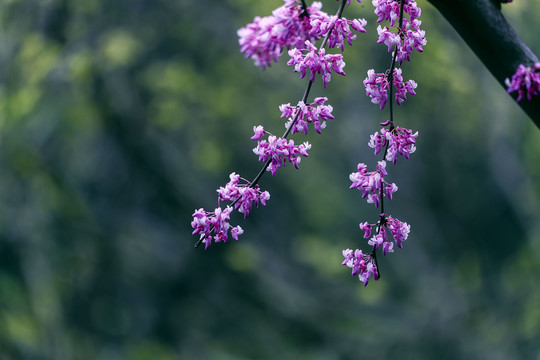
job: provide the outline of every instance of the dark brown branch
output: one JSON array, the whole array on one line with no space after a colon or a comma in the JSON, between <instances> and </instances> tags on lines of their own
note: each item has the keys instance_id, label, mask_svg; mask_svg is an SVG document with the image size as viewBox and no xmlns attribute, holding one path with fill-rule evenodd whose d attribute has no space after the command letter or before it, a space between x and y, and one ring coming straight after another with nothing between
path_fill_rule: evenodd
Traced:
<instances>
[{"instance_id":1,"label":"dark brown branch","mask_svg":"<svg viewBox=\"0 0 540 360\"><path fill-rule=\"evenodd\" d=\"M492 74L506 90L505 79L511 77L515 72L519 64L530 66L538 61L538 57L524 44L514 30L506 20L500 10L500 3L495 0L429 0L456 30ZM518 104L540 129L540 96L533 96L533 100L522 99ZM513 98L518 97L515 92Z\"/></svg>"}]
</instances>

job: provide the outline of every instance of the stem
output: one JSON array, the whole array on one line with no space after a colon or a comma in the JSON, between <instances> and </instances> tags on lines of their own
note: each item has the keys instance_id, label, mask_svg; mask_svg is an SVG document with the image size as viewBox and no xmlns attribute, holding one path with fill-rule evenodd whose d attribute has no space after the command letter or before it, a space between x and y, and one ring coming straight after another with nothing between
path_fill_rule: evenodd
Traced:
<instances>
[{"instance_id":1,"label":"stem","mask_svg":"<svg viewBox=\"0 0 540 360\"><path fill-rule=\"evenodd\" d=\"M266 170L272 161L272 159L268 159L254 179L250 182L248 186L252 187L256 186L266 171ZM282 137L282 138L286 138L290 133L293 127L297 121L301 111L298 111L293 119L291 125L287 128ZM314 81L309 80L307 84L301 101L306 103L313 83ZM333 25L326 35L321 44L319 51L323 49L326 45L328 41L330 35L334 27ZM336 14L337 18L341 18L347 0L342 0L341 4ZM195 243L194 248L198 248L204 239L204 237L202 237ZM307 15L307 8L305 0L301 0L304 11ZM241 197L239 195L229 206L233 206L239 201ZM214 229L212 227L211 231Z\"/></svg>"},{"instance_id":2,"label":"stem","mask_svg":"<svg viewBox=\"0 0 540 360\"><path fill-rule=\"evenodd\" d=\"M307 10L307 5L305 1L306 0L301 0L301 4L302 12L300 13L300 17L309 17L309 14Z\"/></svg>"},{"instance_id":3,"label":"stem","mask_svg":"<svg viewBox=\"0 0 540 360\"><path fill-rule=\"evenodd\" d=\"M396 47L392 59L390 68L389 79L389 99L390 121L390 126L389 131L394 130L393 105L393 71L395 67L397 56L398 46L396 43ZM400 37L402 33L403 20L404 14L404 7L405 1L401 0L400 7L400 15L399 20L398 31L400 31ZM384 197L383 188L381 185L380 196L380 203L381 207L380 214L384 214ZM383 155L383 160L385 159L387 154L389 143L387 143Z\"/></svg>"},{"instance_id":4,"label":"stem","mask_svg":"<svg viewBox=\"0 0 540 360\"><path fill-rule=\"evenodd\" d=\"M389 81L389 100L390 122L390 126L389 131L391 131L395 128L394 124L393 111L393 71L395 68L397 56L398 48L398 44L396 44L395 50L393 54L388 77ZM384 210L384 187L381 182L380 193L379 192L380 200L380 215L379 226L377 234L379 234L381 227L384 226L385 222L383 218ZM400 13L398 26L398 30L400 33L400 37L402 36L402 32L404 13L404 8L405 0L400 0ZM374 244L371 254L374 260L378 273L380 279L381 278L379 268L377 262L376 251L376 247ZM383 155L383 160L385 159L388 151L389 143L387 143Z\"/></svg>"}]
</instances>

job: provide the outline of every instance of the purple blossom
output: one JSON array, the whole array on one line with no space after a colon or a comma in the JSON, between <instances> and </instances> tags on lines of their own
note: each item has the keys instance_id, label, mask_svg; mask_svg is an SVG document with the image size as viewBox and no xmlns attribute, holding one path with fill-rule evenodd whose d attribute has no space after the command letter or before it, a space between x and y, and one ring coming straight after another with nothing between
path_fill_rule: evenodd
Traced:
<instances>
[{"instance_id":1,"label":"purple blossom","mask_svg":"<svg viewBox=\"0 0 540 360\"><path fill-rule=\"evenodd\" d=\"M410 55L414 49L419 52L423 52L423 48L427 43L425 36L425 31L420 29L421 21L416 19L410 23L404 18L403 28L401 31L403 41L398 44L397 51L397 62L401 65L404 60L410 61Z\"/></svg>"},{"instance_id":2,"label":"purple blossom","mask_svg":"<svg viewBox=\"0 0 540 360\"><path fill-rule=\"evenodd\" d=\"M421 53L427 42L424 31L420 29L421 21L417 19L421 15L421 10L417 6L415 1L411 0L406 1L404 7L404 13L409 15L410 20L403 18L401 28L397 27L396 22L399 18L400 6L399 2L391 0L372 0L375 7L375 12L379 17L378 22L386 20L390 21L390 27L383 27L379 26L377 30L379 35L378 43L385 43L388 47L388 52L392 51L393 46L396 45L397 52L396 59L401 66L403 60L410 61L410 55L414 49Z\"/></svg>"},{"instance_id":3,"label":"purple blossom","mask_svg":"<svg viewBox=\"0 0 540 360\"><path fill-rule=\"evenodd\" d=\"M370 140L368 144L371 148L375 149L375 155L379 153L384 146L388 145L388 148L385 159L395 164L397 160L397 154L400 154L408 159L410 154L414 153L416 149L415 144L415 140L418 135L418 132L413 133L410 129L400 127L396 127L391 130L387 130L386 128L381 128L380 132L377 132L370 136Z\"/></svg>"},{"instance_id":4,"label":"purple blossom","mask_svg":"<svg viewBox=\"0 0 540 360\"><path fill-rule=\"evenodd\" d=\"M372 0L372 4L376 7L374 13L379 17L377 22L381 22L386 20L390 21L390 25L393 26L399 17L400 9L400 2L393 0ZM421 9L417 7L416 1L412 0L405 0L404 9L404 13L409 14L411 21L421 16Z\"/></svg>"},{"instance_id":5,"label":"purple blossom","mask_svg":"<svg viewBox=\"0 0 540 360\"><path fill-rule=\"evenodd\" d=\"M379 278L378 270L374 258L371 254L364 254L361 250L357 249L353 252L350 248L342 251L344 258L345 258L341 265L347 266L352 269L352 276L358 276L359 280L363 282L366 287L372 274L376 282Z\"/></svg>"},{"instance_id":6,"label":"purple blossom","mask_svg":"<svg viewBox=\"0 0 540 360\"><path fill-rule=\"evenodd\" d=\"M372 203L377 207L379 206L381 191L381 187L384 187L384 191L382 192L382 196L392 197L392 194L398 190L397 185L393 183L391 184L387 183L383 177L387 175L386 168L386 161L378 161L377 170L369 173L365 164L359 163L357 167L358 171L354 173L351 173L349 177L352 182L350 189L355 188L362 191L362 198L367 198L367 203Z\"/></svg>"},{"instance_id":7,"label":"purple blossom","mask_svg":"<svg viewBox=\"0 0 540 360\"><path fill-rule=\"evenodd\" d=\"M518 96L516 101L521 101L526 93L527 100L531 101L533 95L538 95L540 92L540 62L536 62L533 66L529 67L525 67L524 65L520 64L517 69L511 80L507 78L505 82L508 87L507 93L517 92Z\"/></svg>"},{"instance_id":8,"label":"purple blossom","mask_svg":"<svg viewBox=\"0 0 540 360\"><path fill-rule=\"evenodd\" d=\"M402 242L407 239L408 235L410 231L410 225L404 222L402 222L395 218L389 217L386 218L386 225L394 238L396 244L399 248L403 248Z\"/></svg>"},{"instance_id":9,"label":"purple blossom","mask_svg":"<svg viewBox=\"0 0 540 360\"><path fill-rule=\"evenodd\" d=\"M307 106L303 101L299 101L297 106L291 106L290 103L286 104L282 104L279 108L282 113L281 118L288 118L288 121L284 124L287 129L292 125L291 133L302 132L307 135L308 131L308 124L312 124L317 132L317 133L321 134L322 129L326 128L326 120L335 118L332 114L333 108L331 105L323 105L327 101L327 97L319 97L314 99L313 103ZM293 121L296 117L298 113L298 117L293 125Z\"/></svg>"},{"instance_id":10,"label":"purple blossom","mask_svg":"<svg viewBox=\"0 0 540 360\"><path fill-rule=\"evenodd\" d=\"M365 232L364 237L364 238L368 238L372 235L371 234L372 225L366 222L359 224L360 229L364 231Z\"/></svg>"},{"instance_id":11,"label":"purple blossom","mask_svg":"<svg viewBox=\"0 0 540 360\"><path fill-rule=\"evenodd\" d=\"M370 97L372 103L379 104L381 111L388 100L388 89L390 85L388 71L384 73L377 73L372 69L368 70L368 77L363 81L366 91L366 95ZM392 82L395 89L395 99L397 104L400 105L406 98L406 94L416 94L414 90L417 86L416 82L409 80L407 82L403 82L402 71L400 68L394 68Z\"/></svg>"},{"instance_id":12,"label":"purple blossom","mask_svg":"<svg viewBox=\"0 0 540 360\"><path fill-rule=\"evenodd\" d=\"M377 31L379 35L379 39L378 39L377 43L383 43L387 45L388 47L388 51L391 51L393 46L398 44L402 41L401 40L400 36L396 33L390 31L388 27L381 27L380 25L377 27Z\"/></svg>"},{"instance_id":13,"label":"purple blossom","mask_svg":"<svg viewBox=\"0 0 540 360\"><path fill-rule=\"evenodd\" d=\"M310 18L328 18L328 14L320 10L323 5L319 2L315 2L306 9L309 16L305 16L304 10L298 0L285 0L285 4L273 11L271 16L261 17L255 17L253 22L238 30L239 42L241 48L241 52L245 53L245 58L252 58L256 66L260 66L263 70L266 66L270 66L272 61L277 62L279 57L284 49L289 49L302 46L306 40L315 41L322 37L316 33L311 32Z\"/></svg>"},{"instance_id":14,"label":"purple blossom","mask_svg":"<svg viewBox=\"0 0 540 360\"><path fill-rule=\"evenodd\" d=\"M383 251L383 256L394 252L393 245L395 243L399 248L403 248L403 241L406 240L410 231L410 225L397 219L382 213L384 214L380 214L381 219L376 224L370 224L366 222L359 224L361 230L365 231L364 238L369 238L368 243L369 245L374 247L374 251L377 251L382 245ZM394 242L393 242L388 239L388 234L386 229L388 229L394 238ZM373 236L371 236L373 227L377 227L377 233Z\"/></svg>"},{"instance_id":15,"label":"purple blossom","mask_svg":"<svg viewBox=\"0 0 540 360\"><path fill-rule=\"evenodd\" d=\"M270 135L267 140L259 140L257 147L253 149L254 153L259 156L259 161L265 162L271 159L271 162L266 170L270 171L274 176L278 168L285 165L287 161L291 163L298 169L301 161L301 156L308 157L307 151L312 148L308 141L296 146L293 140L288 141L284 138L277 137L274 135Z\"/></svg>"},{"instance_id":16,"label":"purple blossom","mask_svg":"<svg viewBox=\"0 0 540 360\"><path fill-rule=\"evenodd\" d=\"M295 67L294 72L300 72L302 78L304 78L309 68L310 72L310 81L315 81L315 74L322 74L323 84L325 88L331 79L331 73L334 72L344 76L346 74L343 70L345 63L341 54L326 54L324 48L319 50L307 39L305 43L306 47L303 51L297 48L289 50L288 54L292 57L287 63L288 66L294 65Z\"/></svg>"},{"instance_id":17,"label":"purple blossom","mask_svg":"<svg viewBox=\"0 0 540 360\"><path fill-rule=\"evenodd\" d=\"M381 231L377 234L372 237L368 242L368 244L375 247L375 250L379 250L377 249L383 244L385 237L385 235L384 228L381 228Z\"/></svg>"},{"instance_id":18,"label":"purple blossom","mask_svg":"<svg viewBox=\"0 0 540 360\"><path fill-rule=\"evenodd\" d=\"M312 17L310 23L312 28L310 33L315 37L324 37L329 32L328 46L331 48L337 47L344 51L344 41L346 40L349 45L352 45L352 41L356 39L358 36L351 31L351 27L355 30L364 33L367 31L363 28L367 25L366 19L360 19L348 20L345 18L338 18L336 15L328 17Z\"/></svg>"},{"instance_id":19,"label":"purple blossom","mask_svg":"<svg viewBox=\"0 0 540 360\"><path fill-rule=\"evenodd\" d=\"M231 181L224 186L226 187L221 187L217 190L218 194L218 199L221 201L233 201L235 209L244 214L244 218L247 218L253 206L258 207L259 202L264 206L266 206L266 201L270 199L270 195L268 191L261 191L259 185L251 186L248 180L242 178L234 172L229 175ZM240 180L244 180L244 184L240 184Z\"/></svg>"},{"instance_id":20,"label":"purple blossom","mask_svg":"<svg viewBox=\"0 0 540 360\"><path fill-rule=\"evenodd\" d=\"M254 136L251 137L251 140L258 140L262 138L265 134L266 133L263 127L264 126L259 125L253 127L254 132Z\"/></svg>"},{"instance_id":21,"label":"purple blossom","mask_svg":"<svg viewBox=\"0 0 540 360\"><path fill-rule=\"evenodd\" d=\"M209 247L213 238L215 242L228 242L228 232L230 228L233 239L238 240L238 235L242 234L243 230L240 226L232 227L229 222L230 218L230 214L234 209L228 205L224 210L220 207L216 208L214 212L207 212L202 208L197 210L192 214L193 218L191 225L194 230L191 234L195 235L200 234L203 243L205 243L205 250Z\"/></svg>"},{"instance_id":22,"label":"purple blossom","mask_svg":"<svg viewBox=\"0 0 540 360\"><path fill-rule=\"evenodd\" d=\"M387 256L388 253L392 253L394 252L393 247L394 243L388 241L383 243L383 255L386 256Z\"/></svg>"}]
</instances>

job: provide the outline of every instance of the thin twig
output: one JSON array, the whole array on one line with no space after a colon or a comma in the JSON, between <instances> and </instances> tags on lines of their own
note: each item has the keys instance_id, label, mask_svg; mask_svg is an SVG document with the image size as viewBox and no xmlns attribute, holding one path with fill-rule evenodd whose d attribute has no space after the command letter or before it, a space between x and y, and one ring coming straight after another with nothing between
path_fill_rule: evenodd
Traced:
<instances>
[{"instance_id":1,"label":"thin twig","mask_svg":"<svg viewBox=\"0 0 540 360\"><path fill-rule=\"evenodd\" d=\"M268 167L271 163L273 159L268 159L255 177L249 184L248 186L252 188L256 186L266 171ZM307 84L301 101L307 104L307 99L309 95L312 85L314 81L309 80ZM298 111L295 116L290 126L287 128L282 137L285 139L290 133L292 129L296 123L300 114L300 111ZM333 30L334 26L332 26L326 35L321 44L319 51L321 51L326 45L328 41L330 35ZM336 14L337 18L341 18L347 0L342 0L341 4ZM194 248L198 248L199 246L205 238L202 234L201 238L195 243ZM229 206L235 207L233 206L240 200L241 196L238 196ZM303 9L307 14L307 8L305 0L301 0ZM214 230L212 228L210 231Z\"/></svg>"}]
</instances>

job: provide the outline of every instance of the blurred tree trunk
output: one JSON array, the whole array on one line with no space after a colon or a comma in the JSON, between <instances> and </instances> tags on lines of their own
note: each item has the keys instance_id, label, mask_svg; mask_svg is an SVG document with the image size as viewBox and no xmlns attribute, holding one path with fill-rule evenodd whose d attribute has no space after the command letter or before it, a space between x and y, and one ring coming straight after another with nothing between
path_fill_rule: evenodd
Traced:
<instances>
[{"instance_id":1,"label":"blurred tree trunk","mask_svg":"<svg viewBox=\"0 0 540 360\"><path fill-rule=\"evenodd\" d=\"M514 30L506 20L500 10L501 6L499 0L451 0L429 0L441 13L455 29L497 80L506 89L505 80L514 74L519 64L529 66L539 61L537 57L521 40ZM540 96L534 96L532 100L523 99L518 104L540 129ZM514 92L513 97L517 97Z\"/></svg>"}]
</instances>

